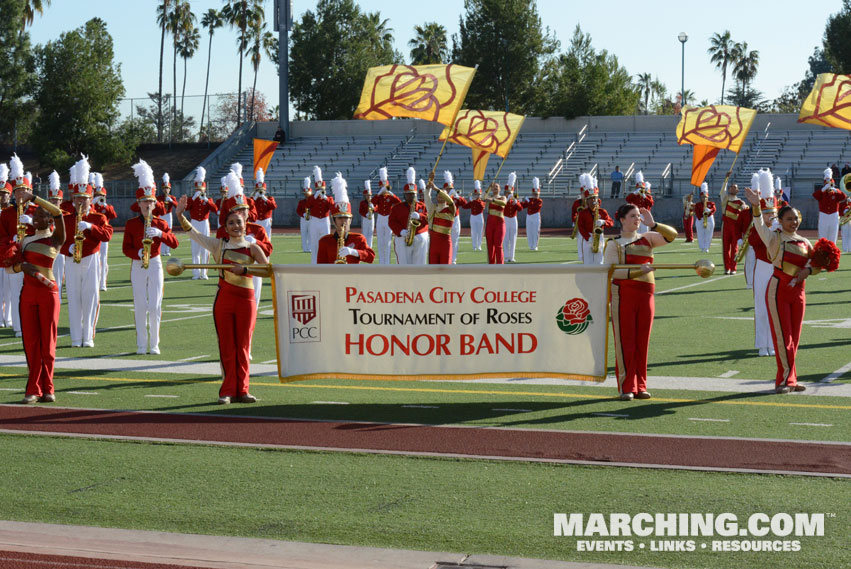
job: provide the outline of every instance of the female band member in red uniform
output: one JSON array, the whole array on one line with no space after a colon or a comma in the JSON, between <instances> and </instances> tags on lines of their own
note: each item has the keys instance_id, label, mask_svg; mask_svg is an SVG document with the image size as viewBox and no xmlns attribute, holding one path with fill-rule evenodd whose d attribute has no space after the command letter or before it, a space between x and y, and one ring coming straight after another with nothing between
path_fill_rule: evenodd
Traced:
<instances>
[{"instance_id":1,"label":"female band member in red uniform","mask_svg":"<svg viewBox=\"0 0 851 569\"><path fill-rule=\"evenodd\" d=\"M649 343L655 309L653 266L653 249L671 243L677 235L675 228L654 222L652 215L648 209L625 203L616 211L616 217L622 228L621 235L607 241L604 251L604 264L636 264L642 267L631 269L617 269L612 272L611 295L611 314L615 345L616 371L619 392L621 400L648 399L652 396L647 391L647 366ZM638 232L641 221L651 229L643 234Z\"/></svg>"},{"instance_id":2,"label":"female band member in red uniform","mask_svg":"<svg viewBox=\"0 0 851 569\"><path fill-rule=\"evenodd\" d=\"M372 263L375 258L375 253L368 244L366 239L362 234L350 232L350 228L352 217L352 211L347 189L347 183L339 172L331 182L335 202L331 214L333 220L335 232L324 236L319 240L318 247L317 264L331 264L345 261L345 264ZM340 242L342 236L342 247Z\"/></svg>"},{"instance_id":3,"label":"female band member in red uniform","mask_svg":"<svg viewBox=\"0 0 851 569\"><path fill-rule=\"evenodd\" d=\"M488 264L504 264L504 255L503 242L506 231L504 217L504 210L508 200L500 194L500 187L498 183L494 182L490 186L488 195L484 199L487 204L488 215L486 225L486 239L488 258Z\"/></svg>"},{"instance_id":4,"label":"female band member in red uniform","mask_svg":"<svg viewBox=\"0 0 851 569\"><path fill-rule=\"evenodd\" d=\"M12 268L13 272L24 272L24 278L20 298L22 338L29 371L28 380L23 403L55 402L53 377L60 304L59 292L52 268L54 262L65 239L65 226L60 208L40 198L33 198L28 190L26 200L32 199L39 206L32 215L35 234L24 238L20 248L22 260ZM18 248L17 243L12 246Z\"/></svg>"},{"instance_id":5,"label":"female band member in red uniform","mask_svg":"<svg viewBox=\"0 0 851 569\"><path fill-rule=\"evenodd\" d=\"M265 264L269 261L258 243L249 243L245 238L245 219L237 211L248 207L236 173L230 172L227 177L228 196L223 202L221 216L227 232L227 237L221 239L204 235L195 229L182 214L186 207L187 199L185 195L180 199L176 212L183 229L190 232L190 238L211 253L216 264L234 264L232 268L219 271L218 290L214 304L213 312L224 378L219 394L218 404L229 404L232 400L241 403L252 403L257 400L249 391L249 357L251 333L256 315L256 306L254 298L253 274L266 274L265 268L259 273L248 266L254 263Z\"/></svg>"}]
</instances>

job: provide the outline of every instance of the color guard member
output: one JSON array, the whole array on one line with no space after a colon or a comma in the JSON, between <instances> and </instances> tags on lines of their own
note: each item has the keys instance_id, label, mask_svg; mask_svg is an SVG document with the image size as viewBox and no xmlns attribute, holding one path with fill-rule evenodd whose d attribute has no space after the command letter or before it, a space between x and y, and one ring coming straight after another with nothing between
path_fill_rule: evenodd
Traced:
<instances>
[{"instance_id":1,"label":"color guard member","mask_svg":"<svg viewBox=\"0 0 851 569\"><path fill-rule=\"evenodd\" d=\"M487 203L488 218L485 233L488 259L488 264L504 264L504 250L503 246L505 235L505 231L504 210L507 203L507 199L501 195L500 185L496 181L490 185L488 193L483 200Z\"/></svg>"},{"instance_id":2,"label":"color guard member","mask_svg":"<svg viewBox=\"0 0 851 569\"><path fill-rule=\"evenodd\" d=\"M452 264L453 252L452 232L454 220L456 219L457 209L455 202L446 189L453 190L453 181L451 172L444 170L444 184L442 190L438 189L433 182L434 174L430 173L425 196L425 203L429 221L429 264ZM436 201L432 192L437 192Z\"/></svg>"},{"instance_id":3,"label":"color guard member","mask_svg":"<svg viewBox=\"0 0 851 569\"><path fill-rule=\"evenodd\" d=\"M737 274L736 258L740 241L744 232L743 222L751 216L744 213L748 208L747 204L738 196L738 185L734 183L726 190L722 189L720 196L722 212L722 256L725 267L725 274Z\"/></svg>"},{"instance_id":4,"label":"color guard member","mask_svg":"<svg viewBox=\"0 0 851 569\"><path fill-rule=\"evenodd\" d=\"M451 264L457 264L458 245L460 238L461 227L460 210L468 201L454 189L454 182L451 173L445 171L444 175L450 185L448 188L445 181L443 189L453 201L455 206L455 211L451 233L452 251L452 255ZM448 179L446 177L448 173Z\"/></svg>"}]
</instances>

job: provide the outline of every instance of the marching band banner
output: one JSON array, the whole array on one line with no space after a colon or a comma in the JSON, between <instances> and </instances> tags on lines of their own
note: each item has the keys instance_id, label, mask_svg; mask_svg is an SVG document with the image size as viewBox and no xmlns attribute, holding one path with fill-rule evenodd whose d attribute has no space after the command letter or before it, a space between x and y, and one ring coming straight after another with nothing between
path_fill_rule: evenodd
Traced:
<instances>
[{"instance_id":1,"label":"marching band banner","mask_svg":"<svg viewBox=\"0 0 851 569\"><path fill-rule=\"evenodd\" d=\"M280 382L324 378L377 379L466 379L488 377L543 377L603 381L606 373L608 268L543 264L516 266L485 266L274 265L275 325Z\"/></svg>"}]
</instances>

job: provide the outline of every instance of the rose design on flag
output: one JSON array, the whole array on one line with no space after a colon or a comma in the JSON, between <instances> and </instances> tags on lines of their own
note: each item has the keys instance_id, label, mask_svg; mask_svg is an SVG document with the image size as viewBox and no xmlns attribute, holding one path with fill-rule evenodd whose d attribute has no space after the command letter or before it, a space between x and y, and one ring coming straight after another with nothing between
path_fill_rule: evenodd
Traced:
<instances>
[{"instance_id":1,"label":"rose design on flag","mask_svg":"<svg viewBox=\"0 0 851 569\"><path fill-rule=\"evenodd\" d=\"M712 105L708 107L687 109L683 113L683 123L684 127L678 139L679 144L687 143L705 145L716 147L730 148L733 142L743 129L743 122L737 107L735 118L726 112L722 111Z\"/></svg>"},{"instance_id":2,"label":"rose design on flag","mask_svg":"<svg viewBox=\"0 0 851 569\"><path fill-rule=\"evenodd\" d=\"M588 302L581 298L574 298L565 302L564 306L560 308L556 316L556 321L559 328L568 335L577 335L583 333L593 321L589 307Z\"/></svg>"},{"instance_id":3,"label":"rose design on flag","mask_svg":"<svg viewBox=\"0 0 851 569\"><path fill-rule=\"evenodd\" d=\"M847 75L838 75L822 74L831 77L826 81L821 81L821 75L801 110L798 122L806 122L844 128L848 128L851 123L851 100L848 99L851 94L851 78Z\"/></svg>"},{"instance_id":4,"label":"rose design on flag","mask_svg":"<svg viewBox=\"0 0 851 569\"><path fill-rule=\"evenodd\" d=\"M379 119L388 119L395 116L413 116L430 115L427 120L438 121L442 109L453 104L456 98L456 89L452 76L452 64L446 66L445 77L440 78L430 73L421 73L412 66L392 65L385 73L374 77L369 107L362 112L355 114L355 118L374 120ZM442 82L445 86L441 93L437 93ZM441 100L442 95L447 100Z\"/></svg>"}]
</instances>

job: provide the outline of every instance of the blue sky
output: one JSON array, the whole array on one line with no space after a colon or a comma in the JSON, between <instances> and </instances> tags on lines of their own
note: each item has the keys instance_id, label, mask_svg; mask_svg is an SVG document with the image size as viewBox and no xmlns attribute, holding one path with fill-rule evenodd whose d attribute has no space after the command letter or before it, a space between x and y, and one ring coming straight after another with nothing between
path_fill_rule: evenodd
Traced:
<instances>
[{"instance_id":1,"label":"blue sky","mask_svg":"<svg viewBox=\"0 0 851 569\"><path fill-rule=\"evenodd\" d=\"M748 41L749 48L760 51L760 69L753 86L770 98L778 97L784 86L800 81L807 69L807 60L821 40L827 17L841 8L841 0L777 1L740 1L686 2L678 9L673 2L649 0L642 2L611 0L604 2L540 0L536 3L544 24L552 30L565 48L577 24L592 37L593 47L614 53L632 75L648 72L665 83L671 93L679 92L681 79L681 45L676 36L683 31L690 37L685 45L685 87L701 99L715 100L720 96L721 77L706 53L712 33L729 29L735 41ZM121 65L127 97L145 97L145 92L157 90L160 36L155 19L156 0L54 0L42 16L37 16L30 31L34 43L44 43L96 16L105 20L115 43L116 59ZM413 36L413 26L435 20L451 33L457 33L459 17L463 12L463 0L432 0L423 3L394 0L363 0L358 3L365 11L379 11L394 31L397 49L408 57L407 43ZM210 93L236 92L238 65L235 31L225 28L217 30L213 38ZM208 37L202 29L200 52L189 62L186 95L203 95ZM257 88L276 104L278 97L278 77L270 61L262 62L258 77ZM222 8L222 0L189 0L194 13L199 17L210 8ZM316 1L293 0L296 19L306 11L315 9ZM167 46L163 89L170 92L172 83L170 51ZM200 98L186 100L186 114L200 113ZM250 86L254 73L247 59L244 64L243 85ZM178 92L181 88L182 64L178 59ZM272 13L273 0L266 0L267 17ZM129 113L129 102L122 103L122 113Z\"/></svg>"}]
</instances>

